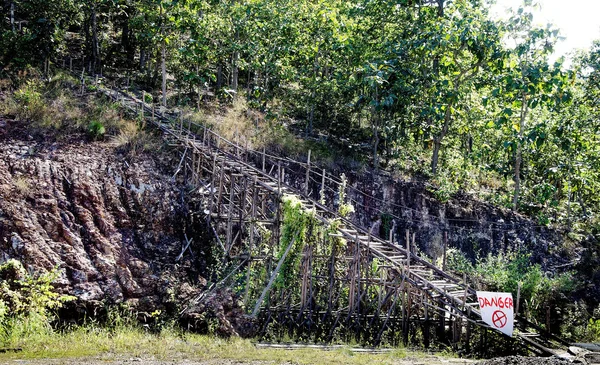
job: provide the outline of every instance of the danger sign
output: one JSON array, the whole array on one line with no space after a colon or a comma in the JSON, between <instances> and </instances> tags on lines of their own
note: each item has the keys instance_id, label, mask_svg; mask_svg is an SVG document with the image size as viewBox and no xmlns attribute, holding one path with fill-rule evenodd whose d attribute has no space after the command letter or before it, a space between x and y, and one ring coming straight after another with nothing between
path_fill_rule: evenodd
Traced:
<instances>
[{"instance_id":1,"label":"danger sign","mask_svg":"<svg viewBox=\"0 0 600 365\"><path fill-rule=\"evenodd\" d=\"M478 302L480 307L481 315L483 321L492 327L511 337L513 332L513 324L514 314L512 294L508 293L489 292L477 291Z\"/></svg>"}]
</instances>

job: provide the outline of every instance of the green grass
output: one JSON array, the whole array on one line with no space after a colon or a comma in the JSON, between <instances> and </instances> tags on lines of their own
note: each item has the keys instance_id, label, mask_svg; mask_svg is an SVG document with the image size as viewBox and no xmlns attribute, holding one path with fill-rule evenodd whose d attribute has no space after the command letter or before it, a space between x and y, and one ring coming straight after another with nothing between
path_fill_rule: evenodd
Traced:
<instances>
[{"instance_id":1,"label":"green grass","mask_svg":"<svg viewBox=\"0 0 600 365\"><path fill-rule=\"evenodd\" d=\"M19 352L9 352L0 354L0 361L42 359L72 359L99 358L107 360L128 357L136 357L144 359L168 360L172 361L191 360L203 361L208 360L267 361L278 363L289 362L300 364L360 364L371 363L388 364L407 357L424 358L426 354L408 352L403 349L398 349L382 354L355 353L346 348L329 351L310 349L287 350L281 349L257 348L251 341L237 338L224 339L211 336L183 333L173 330L164 330L159 334L151 334L138 327L124 327L113 330L90 327L81 327L61 333L48 333L33 334L19 340L14 346L23 349Z\"/></svg>"}]
</instances>

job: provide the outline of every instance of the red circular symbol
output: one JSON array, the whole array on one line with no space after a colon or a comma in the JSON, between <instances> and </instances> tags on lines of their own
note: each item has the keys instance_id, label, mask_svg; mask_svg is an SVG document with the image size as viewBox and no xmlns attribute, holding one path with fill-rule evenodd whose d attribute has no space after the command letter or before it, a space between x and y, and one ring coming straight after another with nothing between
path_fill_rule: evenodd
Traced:
<instances>
[{"instance_id":1,"label":"red circular symbol","mask_svg":"<svg viewBox=\"0 0 600 365\"><path fill-rule=\"evenodd\" d=\"M507 321L507 317L505 313L503 311L497 310L492 315L492 319L493 325L497 328L502 328L506 325Z\"/></svg>"}]
</instances>

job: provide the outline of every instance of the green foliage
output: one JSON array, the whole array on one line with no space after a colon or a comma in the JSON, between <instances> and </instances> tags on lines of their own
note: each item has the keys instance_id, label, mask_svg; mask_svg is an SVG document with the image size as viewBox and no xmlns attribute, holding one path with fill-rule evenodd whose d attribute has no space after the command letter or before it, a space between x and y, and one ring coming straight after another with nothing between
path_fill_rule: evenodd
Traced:
<instances>
[{"instance_id":1,"label":"green foliage","mask_svg":"<svg viewBox=\"0 0 600 365\"><path fill-rule=\"evenodd\" d=\"M346 174L342 174L340 178L342 183L339 185L338 194L339 203L338 208L338 213L341 217L345 218L349 216L350 214L354 212L354 206L350 203L346 203L346 193L347 179L345 175Z\"/></svg>"},{"instance_id":2,"label":"green foliage","mask_svg":"<svg viewBox=\"0 0 600 365\"><path fill-rule=\"evenodd\" d=\"M20 338L37 332L44 333L50 331L49 323L54 317L53 311L61 307L64 303L75 299L74 297L57 294L51 283L59 276L57 270L37 275L30 275L19 261L12 259L0 265L0 342L2 346L12 345Z\"/></svg>"},{"instance_id":3,"label":"green foliage","mask_svg":"<svg viewBox=\"0 0 600 365\"><path fill-rule=\"evenodd\" d=\"M546 317L548 308L556 312L558 310L557 314L558 318L553 318L552 322L558 325L563 322L559 318L567 314L558 308L564 308L569 302L569 297L578 288L573 279L573 273L569 272L551 275L543 272L540 265L531 263L529 254L517 253L506 253L490 254L484 258L477 260L476 264L472 264L460 251L449 249L447 255L447 264L449 269L458 273L466 273L475 281L475 285L481 289L490 291L511 292L516 301L518 289L520 285L520 311L528 318L539 321L542 325L546 325Z\"/></svg>"},{"instance_id":4,"label":"green foliage","mask_svg":"<svg viewBox=\"0 0 600 365\"><path fill-rule=\"evenodd\" d=\"M588 322L587 331L589 340L595 342L596 342L600 341L600 319L589 318Z\"/></svg>"},{"instance_id":5,"label":"green foliage","mask_svg":"<svg viewBox=\"0 0 600 365\"><path fill-rule=\"evenodd\" d=\"M20 118L26 120L39 120L45 118L45 101L42 97L42 95L39 90L40 88L40 83L34 80L29 80L13 94L17 107L15 114Z\"/></svg>"},{"instance_id":6,"label":"green foliage","mask_svg":"<svg viewBox=\"0 0 600 365\"><path fill-rule=\"evenodd\" d=\"M87 131L90 138L94 140L98 140L103 139L106 132L106 129L102 123L96 120L94 120L89 123Z\"/></svg>"},{"instance_id":7,"label":"green foliage","mask_svg":"<svg viewBox=\"0 0 600 365\"><path fill-rule=\"evenodd\" d=\"M283 255L290 243L294 240L294 244L282 266L276 282L277 288L288 288L296 282L298 277L298 267L300 262L302 249L307 245L312 245L316 244L319 234L319 224L315 217L313 210L307 210L302 207L302 203L293 196L285 195L282 200L282 226L281 231L282 233L280 250L276 257L279 260Z\"/></svg>"}]
</instances>

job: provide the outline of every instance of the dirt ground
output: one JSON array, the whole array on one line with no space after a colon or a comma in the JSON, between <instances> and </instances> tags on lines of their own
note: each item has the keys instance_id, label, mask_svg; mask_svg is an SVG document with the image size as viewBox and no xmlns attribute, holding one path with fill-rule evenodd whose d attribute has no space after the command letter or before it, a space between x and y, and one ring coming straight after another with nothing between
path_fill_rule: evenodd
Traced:
<instances>
[{"instance_id":1,"label":"dirt ground","mask_svg":"<svg viewBox=\"0 0 600 365\"><path fill-rule=\"evenodd\" d=\"M184 360L162 361L154 360L150 358L136 358L108 360L101 358L94 358L92 359L82 359L78 360L68 359L50 359L28 360L15 360L8 362L0 362L0 364L7 364L58 365L65 365L69 364L76 365L133 365L137 364L160 365L243 365L293 365L298 363L291 361L280 362L270 361L241 361L225 359L216 359L204 361ZM395 360L388 364L399 365L468 365L477 363L477 361L464 359L448 359L433 356L424 358L416 358L408 357L404 359Z\"/></svg>"},{"instance_id":2,"label":"dirt ground","mask_svg":"<svg viewBox=\"0 0 600 365\"><path fill-rule=\"evenodd\" d=\"M158 360L151 358L125 358L109 359L102 357L97 358L81 359L78 360L70 359L48 359L26 360L13 360L1 364L29 364L36 365L40 364L57 365L65 365L69 364L78 365L124 365L128 364L169 365L215 365L219 364L230 365L291 365L297 363L293 361L275 362L277 361L241 361L225 359L215 359L203 361L174 359L170 361ZM416 357L409 357L394 360L389 364L398 365L468 365L472 364L483 365L565 365L577 363L568 360L556 358L544 358L513 356L490 359L481 361L466 359L445 358L436 356Z\"/></svg>"}]
</instances>

